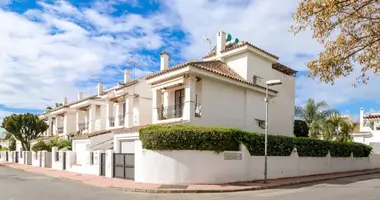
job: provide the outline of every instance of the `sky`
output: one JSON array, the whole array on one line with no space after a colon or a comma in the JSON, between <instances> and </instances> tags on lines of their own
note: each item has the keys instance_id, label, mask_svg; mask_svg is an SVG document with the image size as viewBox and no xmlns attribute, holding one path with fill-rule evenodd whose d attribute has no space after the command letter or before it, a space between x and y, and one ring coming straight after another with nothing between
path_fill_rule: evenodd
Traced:
<instances>
[{"instance_id":1,"label":"sky","mask_svg":"<svg viewBox=\"0 0 380 200\"><path fill-rule=\"evenodd\" d=\"M380 91L376 88L380 83L380 79L371 76L368 84L354 88L352 84L360 71L354 71L350 76L338 79L333 86L308 78L305 63L314 58L324 48L318 42L312 39L310 32L304 32L295 36L288 31L293 23L292 16L297 7L299 0L145 0L94 0L60 1L0 0L0 120L11 113L40 112L48 106L52 106L57 102L63 102L64 96L72 101L76 99L78 92L82 91L86 95L95 94L97 82L102 82L106 88L123 81L123 69L135 69L132 78L159 71L159 53L164 50L170 53L170 66L189 60L200 60L211 48L204 38L209 37L214 45L217 32L222 30L241 40L247 41L280 57L280 62L298 71L296 82L296 105L302 105L309 97L319 101L325 101L333 108L340 110L342 114L349 114L357 118L361 106L367 111L377 111L380 106Z\"/></svg>"}]
</instances>

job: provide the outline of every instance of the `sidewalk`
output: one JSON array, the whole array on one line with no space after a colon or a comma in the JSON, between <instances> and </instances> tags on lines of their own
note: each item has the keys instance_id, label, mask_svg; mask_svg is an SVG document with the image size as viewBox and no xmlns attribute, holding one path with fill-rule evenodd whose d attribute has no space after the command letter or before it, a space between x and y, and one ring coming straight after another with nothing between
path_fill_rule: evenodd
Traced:
<instances>
[{"instance_id":1,"label":"sidewalk","mask_svg":"<svg viewBox=\"0 0 380 200\"><path fill-rule=\"evenodd\" d=\"M164 185L156 184L138 183L133 181L113 178L108 178L100 176L82 174L65 171L54 170L49 168L43 168L26 165L11 163L0 163L0 166L8 167L34 173L42 174L58 178L73 180L96 186L119 188L126 191L156 193L202 193L225 192L231 192L255 190L272 188L303 183L309 183L340 178L377 173L380 173L380 169L365 170L361 171L346 172L330 174L310 176L289 178L268 180L266 184L261 181L215 185Z\"/></svg>"}]
</instances>

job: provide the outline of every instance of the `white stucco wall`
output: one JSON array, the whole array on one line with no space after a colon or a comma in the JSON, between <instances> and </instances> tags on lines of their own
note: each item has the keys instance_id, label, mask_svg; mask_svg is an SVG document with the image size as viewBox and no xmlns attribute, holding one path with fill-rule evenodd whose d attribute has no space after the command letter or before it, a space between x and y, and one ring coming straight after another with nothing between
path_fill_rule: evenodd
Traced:
<instances>
[{"instance_id":1,"label":"white stucco wall","mask_svg":"<svg viewBox=\"0 0 380 200\"><path fill-rule=\"evenodd\" d=\"M135 143L135 182L141 182L163 184L200 184L204 183L213 184L231 182L259 180L263 179L264 167L264 157L260 156L250 156L249 152L243 146L242 151L236 152L225 152L218 154L208 151L157 151L143 150L141 147L141 141L137 140ZM328 156L319 158L309 157L300 157L295 151L290 157L268 157L268 179L330 173L378 168L380 167L380 155L371 155L367 158L356 158L352 157L342 158L336 158ZM230 153L241 155L241 160L226 160L225 156Z\"/></svg>"},{"instance_id":2,"label":"white stucco wall","mask_svg":"<svg viewBox=\"0 0 380 200\"><path fill-rule=\"evenodd\" d=\"M194 118L194 120L190 122L192 124L206 126L214 126L233 127L254 132L263 133L265 130L259 127L256 119L265 120L265 101L264 103L265 94L252 90L236 86L209 78L202 78L202 80L196 84L202 84L196 88L201 88L200 99L202 116L199 118ZM270 103L269 116L269 133L282 135L293 136L294 103L292 106L287 106L293 109L286 108L279 100L275 100ZM279 109L275 108L282 106L285 108Z\"/></svg>"},{"instance_id":3,"label":"white stucco wall","mask_svg":"<svg viewBox=\"0 0 380 200\"><path fill-rule=\"evenodd\" d=\"M103 134L93 137L89 138L90 149L93 150L97 149L95 148L102 146L100 145L108 141L113 139L114 135L111 131L111 133ZM101 150L105 150L107 149L103 149Z\"/></svg>"}]
</instances>

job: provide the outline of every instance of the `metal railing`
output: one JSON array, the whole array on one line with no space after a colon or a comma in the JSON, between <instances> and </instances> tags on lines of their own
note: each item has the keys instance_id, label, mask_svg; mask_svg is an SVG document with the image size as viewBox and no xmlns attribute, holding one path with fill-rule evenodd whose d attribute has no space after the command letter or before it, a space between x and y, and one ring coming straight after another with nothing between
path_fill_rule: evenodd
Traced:
<instances>
[{"instance_id":1,"label":"metal railing","mask_svg":"<svg viewBox=\"0 0 380 200\"><path fill-rule=\"evenodd\" d=\"M124 126L125 119L125 115L120 115L118 116L119 122L119 126Z\"/></svg>"},{"instance_id":2,"label":"metal railing","mask_svg":"<svg viewBox=\"0 0 380 200\"><path fill-rule=\"evenodd\" d=\"M195 107L195 117L201 117L201 104L196 104Z\"/></svg>"},{"instance_id":3,"label":"metal railing","mask_svg":"<svg viewBox=\"0 0 380 200\"><path fill-rule=\"evenodd\" d=\"M158 119L161 120L177 118L179 118L183 116L183 112L184 104L176 104L178 105L167 106L165 107L163 106L157 109L158 115Z\"/></svg>"},{"instance_id":4,"label":"metal railing","mask_svg":"<svg viewBox=\"0 0 380 200\"><path fill-rule=\"evenodd\" d=\"M64 127L57 127L57 132L58 134L62 134L64 131Z\"/></svg>"},{"instance_id":5,"label":"metal railing","mask_svg":"<svg viewBox=\"0 0 380 200\"><path fill-rule=\"evenodd\" d=\"M109 117L108 121L109 119L109 127L115 127L115 117Z\"/></svg>"},{"instance_id":6,"label":"metal railing","mask_svg":"<svg viewBox=\"0 0 380 200\"><path fill-rule=\"evenodd\" d=\"M78 123L79 131L83 131L88 130L89 124L88 122L84 122L82 123Z\"/></svg>"}]
</instances>

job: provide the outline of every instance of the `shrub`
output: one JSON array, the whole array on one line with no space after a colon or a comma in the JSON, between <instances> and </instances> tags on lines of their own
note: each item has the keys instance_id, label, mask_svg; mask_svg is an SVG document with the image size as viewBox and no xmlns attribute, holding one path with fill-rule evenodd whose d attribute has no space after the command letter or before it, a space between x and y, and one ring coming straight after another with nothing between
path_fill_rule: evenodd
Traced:
<instances>
[{"instance_id":1,"label":"shrub","mask_svg":"<svg viewBox=\"0 0 380 200\"><path fill-rule=\"evenodd\" d=\"M239 145L244 144L252 156L264 156L264 135L260 134L252 133L232 128L203 127L197 126L187 126L183 125L165 126L152 125L147 127L140 129L140 138L144 149L157 150L189 150L212 151L218 152L227 151L235 151L239 150ZM363 144L355 143L349 143L325 141L316 139L300 137L288 137L284 136L268 135L268 156L289 156L292 152L294 148L297 148L298 155L304 157L323 157L327 155L330 150L331 157L349 157L353 153L354 157L366 157L372 152L372 147Z\"/></svg>"},{"instance_id":2,"label":"shrub","mask_svg":"<svg viewBox=\"0 0 380 200\"><path fill-rule=\"evenodd\" d=\"M10 151L15 151L16 149L16 138L15 140L12 136L9 140L9 147L8 147Z\"/></svg>"},{"instance_id":3,"label":"shrub","mask_svg":"<svg viewBox=\"0 0 380 200\"><path fill-rule=\"evenodd\" d=\"M6 147L2 147L0 150L1 151L7 151L10 150Z\"/></svg>"},{"instance_id":4,"label":"shrub","mask_svg":"<svg viewBox=\"0 0 380 200\"><path fill-rule=\"evenodd\" d=\"M66 149L71 150L72 145L71 140L64 139L60 137L56 136L57 137L52 138L49 143L48 145L50 149L50 151L53 147L57 147L58 149L58 150L66 148Z\"/></svg>"},{"instance_id":5,"label":"shrub","mask_svg":"<svg viewBox=\"0 0 380 200\"><path fill-rule=\"evenodd\" d=\"M145 149L162 150L200 150L220 152L225 151L234 151L239 150L239 142L235 139L234 135L243 132L239 129L227 128L205 127L189 126L162 126L152 125L145 128L140 129L140 139Z\"/></svg>"},{"instance_id":6,"label":"shrub","mask_svg":"<svg viewBox=\"0 0 380 200\"><path fill-rule=\"evenodd\" d=\"M51 149L43 140L39 140L37 143L32 146L32 151L36 152L41 151L45 151L43 150L50 151L51 151Z\"/></svg>"}]
</instances>

